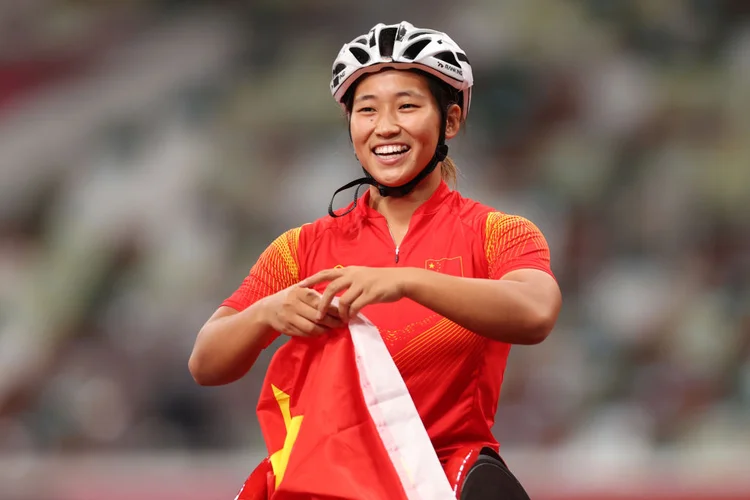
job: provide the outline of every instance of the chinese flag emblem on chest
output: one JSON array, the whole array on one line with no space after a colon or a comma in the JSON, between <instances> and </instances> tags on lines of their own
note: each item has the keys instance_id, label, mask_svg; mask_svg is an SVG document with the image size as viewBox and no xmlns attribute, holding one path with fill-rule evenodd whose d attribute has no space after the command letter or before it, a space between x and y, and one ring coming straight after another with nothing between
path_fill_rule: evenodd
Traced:
<instances>
[{"instance_id":1,"label":"chinese flag emblem on chest","mask_svg":"<svg viewBox=\"0 0 750 500\"><path fill-rule=\"evenodd\" d=\"M441 273L459 277L463 277L463 264L461 256L457 257L437 259L427 259L425 262L425 269Z\"/></svg>"}]
</instances>

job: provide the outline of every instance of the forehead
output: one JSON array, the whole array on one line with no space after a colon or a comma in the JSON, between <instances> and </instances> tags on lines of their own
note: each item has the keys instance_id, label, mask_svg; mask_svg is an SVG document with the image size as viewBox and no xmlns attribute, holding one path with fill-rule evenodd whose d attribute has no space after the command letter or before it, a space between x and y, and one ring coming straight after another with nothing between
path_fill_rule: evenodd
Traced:
<instances>
[{"instance_id":1,"label":"forehead","mask_svg":"<svg viewBox=\"0 0 750 500\"><path fill-rule=\"evenodd\" d=\"M354 94L354 98L365 95L372 95L378 97L386 97L406 91L416 92L428 97L430 92L427 80L424 76L414 72L401 70L387 69L379 72L366 75L357 86Z\"/></svg>"}]
</instances>

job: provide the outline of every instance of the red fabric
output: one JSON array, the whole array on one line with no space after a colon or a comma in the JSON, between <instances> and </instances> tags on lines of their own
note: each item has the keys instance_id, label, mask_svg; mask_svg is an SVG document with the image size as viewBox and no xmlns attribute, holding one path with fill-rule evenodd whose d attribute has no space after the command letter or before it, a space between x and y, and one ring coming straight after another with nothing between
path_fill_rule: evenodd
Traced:
<instances>
[{"instance_id":1,"label":"red fabric","mask_svg":"<svg viewBox=\"0 0 750 500\"><path fill-rule=\"evenodd\" d=\"M443 182L433 195L417 209L411 219L408 231L399 248L399 260L395 261L395 248L385 218L369 206L369 190L360 198L355 209L348 215L338 218L325 217L284 234L266 250L243 283L223 304L241 311L260 298L278 291L322 270L338 266L415 267L457 276L491 279L500 279L509 272L524 268L539 269L551 274L549 249L543 235L535 225L521 217L502 213L462 196ZM499 448L492 431L510 345L480 337L410 300L402 300L392 304L373 304L361 310L378 328L407 386L440 459L444 463L463 446ZM324 290L323 284L315 288Z\"/></svg>"},{"instance_id":2,"label":"red fabric","mask_svg":"<svg viewBox=\"0 0 750 500\"><path fill-rule=\"evenodd\" d=\"M456 451L453 455L447 462L445 466L445 471L453 489L454 494L459 498L467 475L472 466L475 464L481 452L481 448L475 447L463 447Z\"/></svg>"},{"instance_id":3,"label":"red fabric","mask_svg":"<svg viewBox=\"0 0 750 500\"><path fill-rule=\"evenodd\" d=\"M236 498L236 500L267 500L273 490L272 486L273 474L271 465L269 459L267 458L260 463L247 479Z\"/></svg>"},{"instance_id":4,"label":"red fabric","mask_svg":"<svg viewBox=\"0 0 750 500\"><path fill-rule=\"evenodd\" d=\"M527 219L498 212L490 212L487 216L484 239L489 268L489 279L501 279L505 274L518 269L537 269L552 274L550 268L550 253L545 239L537 227Z\"/></svg>"},{"instance_id":5,"label":"red fabric","mask_svg":"<svg viewBox=\"0 0 750 500\"><path fill-rule=\"evenodd\" d=\"M377 500L406 498L399 479L368 412L360 387L351 337L347 330L342 330L323 339L305 340L294 338L280 348L273 358L267 372L257 410L260 424L270 456L284 448L289 422L285 418L274 386L289 396L289 417L303 417L285 470L275 470L276 475L283 474L283 478L272 496L273 500L280 500L296 498Z\"/></svg>"},{"instance_id":6,"label":"red fabric","mask_svg":"<svg viewBox=\"0 0 750 500\"><path fill-rule=\"evenodd\" d=\"M238 310L243 310L260 299L273 294L295 284L300 281L298 254L300 228L296 228L287 231L272 242L260 256L239 288L221 304Z\"/></svg>"}]
</instances>

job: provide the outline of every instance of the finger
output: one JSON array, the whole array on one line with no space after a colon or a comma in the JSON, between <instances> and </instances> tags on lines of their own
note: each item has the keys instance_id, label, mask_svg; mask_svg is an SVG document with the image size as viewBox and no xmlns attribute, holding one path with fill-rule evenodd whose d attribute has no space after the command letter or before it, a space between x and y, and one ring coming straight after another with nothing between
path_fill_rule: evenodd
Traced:
<instances>
[{"instance_id":1,"label":"finger","mask_svg":"<svg viewBox=\"0 0 750 500\"><path fill-rule=\"evenodd\" d=\"M319 300L322 294L313 289L309 288L297 287L296 293L298 300L311 306L316 308Z\"/></svg>"},{"instance_id":2,"label":"finger","mask_svg":"<svg viewBox=\"0 0 750 500\"><path fill-rule=\"evenodd\" d=\"M341 318L341 320L348 323L350 316L350 310L351 306L356 299L363 294L363 289L356 287L352 287L347 290L339 299L339 315Z\"/></svg>"},{"instance_id":3,"label":"finger","mask_svg":"<svg viewBox=\"0 0 750 500\"><path fill-rule=\"evenodd\" d=\"M312 337L320 335L327 332L328 329L313 322L301 316L297 316L293 321L293 325L307 337Z\"/></svg>"},{"instance_id":4,"label":"finger","mask_svg":"<svg viewBox=\"0 0 750 500\"><path fill-rule=\"evenodd\" d=\"M321 319L318 308L304 304L304 310L300 312L301 316L310 321L318 324L327 328L342 328L345 324L341 319L337 308L332 305L327 309L326 314L325 313Z\"/></svg>"},{"instance_id":5,"label":"finger","mask_svg":"<svg viewBox=\"0 0 750 500\"><path fill-rule=\"evenodd\" d=\"M319 312L319 316L322 313L333 316L337 318L339 317L338 309L337 306L332 305L333 296L339 292L334 292L332 297L330 299L325 296L325 294L318 294L308 303ZM325 305L327 302L327 306Z\"/></svg>"},{"instance_id":6,"label":"finger","mask_svg":"<svg viewBox=\"0 0 750 500\"><path fill-rule=\"evenodd\" d=\"M313 321L317 321L319 318L319 308L322 295L318 292L316 290L304 288L299 288L295 293L296 306L295 304L295 312L304 316ZM338 309L330 304L325 313L338 319Z\"/></svg>"},{"instance_id":7,"label":"finger","mask_svg":"<svg viewBox=\"0 0 750 500\"><path fill-rule=\"evenodd\" d=\"M316 321L316 323L327 328L332 328L332 329L345 327L346 323L339 318L338 311L336 316L326 315L321 319Z\"/></svg>"},{"instance_id":8,"label":"finger","mask_svg":"<svg viewBox=\"0 0 750 500\"><path fill-rule=\"evenodd\" d=\"M292 337L309 337L310 335L301 330L295 325L290 323L285 326L280 332L285 335Z\"/></svg>"},{"instance_id":9,"label":"finger","mask_svg":"<svg viewBox=\"0 0 750 500\"><path fill-rule=\"evenodd\" d=\"M331 326L335 328L340 326L335 322L340 321L338 314L338 309L332 306L330 306L327 312L331 312L335 314L325 314L322 319L319 316L319 310L316 304L312 305L305 302L299 302L295 309L294 314L302 317L311 322L323 325L327 317L329 322L335 326Z\"/></svg>"},{"instance_id":10,"label":"finger","mask_svg":"<svg viewBox=\"0 0 750 500\"><path fill-rule=\"evenodd\" d=\"M350 286L350 280L344 277L342 277L330 283L325 290L318 306L318 319L322 319L331 305L331 303L336 294ZM340 307L337 314L340 318Z\"/></svg>"},{"instance_id":11,"label":"finger","mask_svg":"<svg viewBox=\"0 0 750 500\"><path fill-rule=\"evenodd\" d=\"M337 319L340 319L339 312L337 307L331 304L330 304L325 311L327 316L330 316ZM318 311L318 307L316 305L316 311Z\"/></svg>"},{"instance_id":12,"label":"finger","mask_svg":"<svg viewBox=\"0 0 750 500\"><path fill-rule=\"evenodd\" d=\"M340 268L338 269L330 269L321 271L311 276L304 279L298 283L299 287L308 288L317 284L329 281L333 281L343 275L344 270Z\"/></svg>"},{"instance_id":13,"label":"finger","mask_svg":"<svg viewBox=\"0 0 750 500\"><path fill-rule=\"evenodd\" d=\"M349 308L349 312L350 318L357 316L363 307L371 304L373 300L372 296L368 294L363 293L354 300Z\"/></svg>"}]
</instances>

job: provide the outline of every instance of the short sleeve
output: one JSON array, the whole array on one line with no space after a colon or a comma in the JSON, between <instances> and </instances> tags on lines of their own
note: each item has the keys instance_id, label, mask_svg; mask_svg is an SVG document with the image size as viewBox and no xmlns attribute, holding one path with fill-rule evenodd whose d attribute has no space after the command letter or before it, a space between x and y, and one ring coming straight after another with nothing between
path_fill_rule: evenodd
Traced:
<instances>
[{"instance_id":1,"label":"short sleeve","mask_svg":"<svg viewBox=\"0 0 750 500\"><path fill-rule=\"evenodd\" d=\"M553 275L550 265L550 254L548 245L541 231L530 221L522 217L498 212L490 212L487 216L486 221L484 246L487 259L490 279L500 279L509 272L520 269L538 269Z\"/></svg>"},{"instance_id":2,"label":"short sleeve","mask_svg":"<svg viewBox=\"0 0 750 500\"><path fill-rule=\"evenodd\" d=\"M297 228L288 231L280 236L263 252L242 283L236 291L221 304L240 311L245 309L260 299L278 292L299 282L299 260L298 253L299 239L301 228Z\"/></svg>"}]
</instances>

